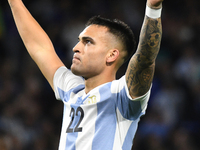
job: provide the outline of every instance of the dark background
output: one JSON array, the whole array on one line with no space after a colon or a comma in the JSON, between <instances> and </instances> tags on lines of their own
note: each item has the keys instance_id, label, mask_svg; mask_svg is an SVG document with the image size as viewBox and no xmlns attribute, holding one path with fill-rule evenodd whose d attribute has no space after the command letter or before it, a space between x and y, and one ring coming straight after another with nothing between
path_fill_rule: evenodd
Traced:
<instances>
[{"instance_id":1,"label":"dark background","mask_svg":"<svg viewBox=\"0 0 200 150\"><path fill-rule=\"evenodd\" d=\"M156 62L156 69L149 106L145 116L141 118L138 130L135 136L133 150L197 150L200 146L199 140L200 138L200 54L200 1L196 0L181 0L171 1L165 0L163 4L162 18L163 28L163 35L160 52ZM56 100L53 92L35 64L27 53L25 48L20 38L13 20L11 12L6 0L1 0L0 3L0 150L56 150L58 146L61 127L63 103ZM59 56L69 68L71 64L72 54L72 48L76 44L78 35L84 28L84 25L89 18L95 15L99 15L109 18L118 18L130 25L135 34L138 39L144 16L146 0L125 0L121 1L117 0L41 0L24 0L24 2L32 14L48 34L52 41ZM126 69L126 65L124 65L117 74L117 78L121 77Z\"/></svg>"}]
</instances>

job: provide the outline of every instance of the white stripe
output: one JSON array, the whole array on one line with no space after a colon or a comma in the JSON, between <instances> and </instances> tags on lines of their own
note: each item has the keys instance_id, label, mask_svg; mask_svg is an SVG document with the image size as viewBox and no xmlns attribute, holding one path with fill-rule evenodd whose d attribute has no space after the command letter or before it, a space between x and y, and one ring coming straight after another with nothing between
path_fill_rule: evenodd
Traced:
<instances>
[{"instance_id":1,"label":"white stripe","mask_svg":"<svg viewBox=\"0 0 200 150\"><path fill-rule=\"evenodd\" d=\"M118 109L117 110L117 117L118 121L119 131L120 132L119 135L120 133L121 146L123 145L125 139L130 126L132 122L133 121L130 121L124 118L123 117Z\"/></svg>"},{"instance_id":2,"label":"white stripe","mask_svg":"<svg viewBox=\"0 0 200 150\"><path fill-rule=\"evenodd\" d=\"M119 125L117 121L116 130L115 137L113 146L113 150L122 150L121 147L122 147L122 143L119 131ZM118 109L117 110L118 112Z\"/></svg>"},{"instance_id":3,"label":"white stripe","mask_svg":"<svg viewBox=\"0 0 200 150\"><path fill-rule=\"evenodd\" d=\"M79 133L76 143L76 150L92 150L92 144L95 131L95 125L97 114L97 106L96 104L92 104L90 105L83 105L81 106L83 109L85 113L83 114L85 115L83 120L82 121L80 125L80 127L83 127L83 131Z\"/></svg>"},{"instance_id":4,"label":"white stripe","mask_svg":"<svg viewBox=\"0 0 200 150\"><path fill-rule=\"evenodd\" d=\"M111 85L111 93L118 93L124 88L125 84L125 76L122 77L118 80L113 81Z\"/></svg>"}]
</instances>

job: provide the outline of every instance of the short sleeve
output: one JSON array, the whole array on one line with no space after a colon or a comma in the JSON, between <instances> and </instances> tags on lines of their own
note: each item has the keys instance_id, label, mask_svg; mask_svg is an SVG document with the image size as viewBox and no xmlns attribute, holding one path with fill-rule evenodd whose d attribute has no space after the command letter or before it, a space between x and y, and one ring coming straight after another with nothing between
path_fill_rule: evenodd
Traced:
<instances>
[{"instance_id":1,"label":"short sleeve","mask_svg":"<svg viewBox=\"0 0 200 150\"><path fill-rule=\"evenodd\" d=\"M143 111L145 111L146 110L148 101L150 97L151 89L152 85L149 90L146 94L145 94L141 96L134 99L132 98L131 97L129 93L125 78L125 75L122 80L123 80L125 88L128 98L132 101L140 101L141 105L142 112Z\"/></svg>"},{"instance_id":2,"label":"short sleeve","mask_svg":"<svg viewBox=\"0 0 200 150\"><path fill-rule=\"evenodd\" d=\"M73 88L79 85L84 84L84 79L82 77L74 75L70 70L63 66L61 67L55 72L53 81L54 87L54 92L57 100L58 99L62 99L60 98L64 96L58 91L61 90L65 92L68 91Z\"/></svg>"},{"instance_id":3,"label":"short sleeve","mask_svg":"<svg viewBox=\"0 0 200 150\"><path fill-rule=\"evenodd\" d=\"M124 76L118 80L114 82L111 88L112 93L116 93L118 95L117 98L117 106L122 116L127 119L131 120L135 120L141 116L142 115L144 115L147 107L148 102L150 95L151 87L148 92L142 96L135 98L136 99L131 98L130 94L129 93L125 78L125 76Z\"/></svg>"}]
</instances>

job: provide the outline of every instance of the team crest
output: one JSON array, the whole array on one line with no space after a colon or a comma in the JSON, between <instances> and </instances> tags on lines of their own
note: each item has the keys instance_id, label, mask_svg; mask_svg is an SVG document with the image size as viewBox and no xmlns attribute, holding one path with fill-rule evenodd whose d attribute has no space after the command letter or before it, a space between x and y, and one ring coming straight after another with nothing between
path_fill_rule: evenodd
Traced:
<instances>
[{"instance_id":1,"label":"team crest","mask_svg":"<svg viewBox=\"0 0 200 150\"><path fill-rule=\"evenodd\" d=\"M88 97L89 98L88 103L88 104L92 104L97 103L97 99L95 95Z\"/></svg>"}]
</instances>

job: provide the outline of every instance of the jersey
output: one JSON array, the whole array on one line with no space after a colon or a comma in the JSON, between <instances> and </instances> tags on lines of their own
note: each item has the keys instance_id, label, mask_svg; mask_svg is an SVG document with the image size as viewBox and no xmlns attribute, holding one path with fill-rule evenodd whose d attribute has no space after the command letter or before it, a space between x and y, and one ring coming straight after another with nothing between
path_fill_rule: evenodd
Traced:
<instances>
[{"instance_id":1,"label":"jersey","mask_svg":"<svg viewBox=\"0 0 200 150\"><path fill-rule=\"evenodd\" d=\"M131 150L132 144L133 139L141 116L144 115L146 110L148 101L150 94L150 90L144 95L133 100L129 94L125 79L125 75L118 80L115 80L111 82L106 83L95 88L86 94L84 90L85 89L84 80L83 78L75 75L69 70L65 67L60 67L56 72L54 76L54 89L56 98L64 103L63 115L63 119L60 140L59 146L59 150Z\"/></svg>"}]
</instances>

